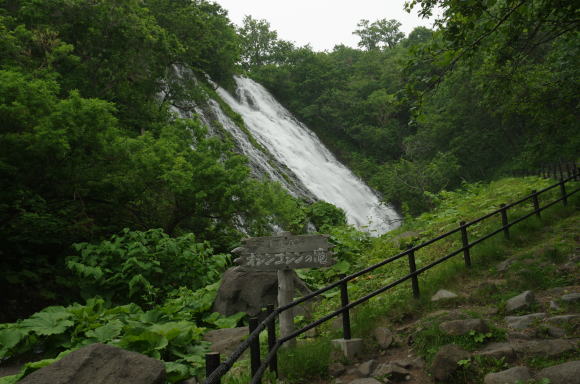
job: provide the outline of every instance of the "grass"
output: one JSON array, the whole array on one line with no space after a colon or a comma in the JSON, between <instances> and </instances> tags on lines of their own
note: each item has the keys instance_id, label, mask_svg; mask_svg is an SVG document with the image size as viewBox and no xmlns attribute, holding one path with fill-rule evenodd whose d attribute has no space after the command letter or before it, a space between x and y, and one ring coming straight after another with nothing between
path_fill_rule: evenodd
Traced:
<instances>
[{"instance_id":1,"label":"grass","mask_svg":"<svg viewBox=\"0 0 580 384\"><path fill-rule=\"evenodd\" d=\"M421 298L413 300L410 282L404 283L351 310L352 337L362 337L370 341L373 330L379 325L400 324L416 320L425 314L441 308L454 307L459 304L500 306L500 310L508 299L528 289L544 289L573 283L573 277L562 273L552 264L563 262L575 246L580 198L580 193L569 199L567 208L559 204L542 212L542 219L532 217L510 228L510 239L506 240L501 233L471 248L472 268L466 269L461 254L420 275ZM541 189L552 182L536 178L519 179L507 179L486 185L481 184L466 186L464 191L443 193L439 208L408 223L398 230L374 240L370 249L358 261L366 267L400 252L399 244L390 240L407 230L421 233L419 243L456 227L460 220L472 220L495 209L501 203L515 200L527 194L533 189ZM322 338L308 341L295 349L282 351L279 365L286 382L303 382L306 378L325 377L331 354L329 339L341 337L340 331L333 330L330 321L318 328ZM415 336L415 349L429 361L440 345L455 343L467 349L475 349L484 342L505 340L505 332L493 327L489 338L476 334L457 337L444 335L438 328L439 321L435 320ZM368 276L362 276L349 283L349 295L352 301L381 287L408 273L408 261L404 258L374 271ZM497 278L496 263L509 258L515 260L506 273L510 278L502 285L482 283L469 292L468 297L461 297L454 301L432 303L428 298L440 288L462 291L473 279ZM421 267L462 246L458 233L416 252L417 268ZM457 375L478 374L502 367L503 362L482 360L472 361ZM500 226L500 217L493 217L469 228L469 240L473 241ZM317 303L315 319L340 307L339 295ZM509 213L510 221L525 214L525 208L512 208ZM542 197L543 204L550 199L557 199L559 190ZM470 312L471 317L476 317L477 312ZM457 376L458 383L466 381Z\"/></svg>"}]
</instances>

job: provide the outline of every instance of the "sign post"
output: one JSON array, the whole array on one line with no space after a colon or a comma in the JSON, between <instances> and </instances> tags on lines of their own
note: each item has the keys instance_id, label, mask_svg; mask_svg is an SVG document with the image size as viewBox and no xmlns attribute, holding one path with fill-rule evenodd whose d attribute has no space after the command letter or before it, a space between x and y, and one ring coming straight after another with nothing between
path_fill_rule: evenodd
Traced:
<instances>
[{"instance_id":1,"label":"sign post","mask_svg":"<svg viewBox=\"0 0 580 384\"><path fill-rule=\"evenodd\" d=\"M328 235L293 235L288 232L283 232L276 236L243 239L243 245L231 251L239 256L234 262L246 268L256 270L277 271L278 283L278 302L279 308L293 302L294 290L294 275L291 269L328 267L336 263L332 258L333 253L329 250L335 246L328 242ZM293 312L289 310L280 314L280 328L282 338L294 332ZM296 339L292 339L288 344L294 344Z\"/></svg>"}]
</instances>

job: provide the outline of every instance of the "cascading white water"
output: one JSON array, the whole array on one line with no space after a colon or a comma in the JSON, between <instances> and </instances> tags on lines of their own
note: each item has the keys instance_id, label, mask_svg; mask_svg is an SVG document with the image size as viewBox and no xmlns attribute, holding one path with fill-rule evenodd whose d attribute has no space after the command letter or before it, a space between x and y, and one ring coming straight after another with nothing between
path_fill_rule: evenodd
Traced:
<instances>
[{"instance_id":1,"label":"cascading white water","mask_svg":"<svg viewBox=\"0 0 580 384\"><path fill-rule=\"evenodd\" d=\"M335 159L314 133L296 119L261 85L248 78L236 77L237 91L237 99L221 88L217 90L222 99L228 103L232 109L241 115L247 127L258 142L270 151L279 162L286 165L297 177L308 190L319 199L329 202L345 210L349 223L361 228L365 228L374 233L381 234L399 226L399 215L389 206L381 203L375 193L347 168Z\"/></svg>"}]
</instances>

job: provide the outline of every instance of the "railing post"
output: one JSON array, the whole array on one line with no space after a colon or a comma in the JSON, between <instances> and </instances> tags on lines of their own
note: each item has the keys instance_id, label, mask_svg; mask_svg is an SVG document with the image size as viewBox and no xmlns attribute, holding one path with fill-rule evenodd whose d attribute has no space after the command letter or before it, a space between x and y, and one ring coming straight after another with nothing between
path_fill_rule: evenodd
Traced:
<instances>
[{"instance_id":1,"label":"railing post","mask_svg":"<svg viewBox=\"0 0 580 384\"><path fill-rule=\"evenodd\" d=\"M560 188L562 196L562 201L564 206L567 206L567 195L565 185L564 179L563 181L561 178L560 183Z\"/></svg>"},{"instance_id":2,"label":"railing post","mask_svg":"<svg viewBox=\"0 0 580 384\"><path fill-rule=\"evenodd\" d=\"M504 237L509 240L510 239L510 235L509 231L508 222L507 209L505 208L506 204L502 204L500 205L501 211L500 210L501 213L502 225L504 233Z\"/></svg>"},{"instance_id":3,"label":"railing post","mask_svg":"<svg viewBox=\"0 0 580 384\"><path fill-rule=\"evenodd\" d=\"M558 164L558 168L560 180L563 180L564 178L563 170L561 160Z\"/></svg>"},{"instance_id":4,"label":"railing post","mask_svg":"<svg viewBox=\"0 0 580 384\"><path fill-rule=\"evenodd\" d=\"M343 337L346 341L351 339L351 330L349 309L344 309L342 313L343 331ZM348 305L349 303L347 284L347 282L340 283L341 299L341 306L344 307ZM344 279L346 277L345 273L338 276L340 279Z\"/></svg>"},{"instance_id":5,"label":"railing post","mask_svg":"<svg viewBox=\"0 0 580 384\"><path fill-rule=\"evenodd\" d=\"M276 343L276 330L275 326L276 318L274 317L271 322L268 323L267 328L269 353L273 350ZM276 377L278 377L277 355L274 355L271 360L269 364L270 371L275 373ZM267 306L267 314L270 315L274 310L274 305L271 304Z\"/></svg>"},{"instance_id":6,"label":"railing post","mask_svg":"<svg viewBox=\"0 0 580 384\"><path fill-rule=\"evenodd\" d=\"M541 214L538 196L536 189L531 191L532 195L532 199L534 208L534 211L539 219L541 219Z\"/></svg>"},{"instance_id":7,"label":"railing post","mask_svg":"<svg viewBox=\"0 0 580 384\"><path fill-rule=\"evenodd\" d=\"M470 268L471 266L470 250L469 246L467 229L465 221L461 221L460 223L461 231L461 235L463 247L464 259L466 267Z\"/></svg>"},{"instance_id":8,"label":"railing post","mask_svg":"<svg viewBox=\"0 0 580 384\"><path fill-rule=\"evenodd\" d=\"M414 246L410 245L409 246L408 260L410 273L412 273L416 272L416 270L415 255L413 250L411 250ZM412 279L412 283L413 297L417 299L420 297L419 283L417 275L414 275L410 278Z\"/></svg>"},{"instance_id":9,"label":"railing post","mask_svg":"<svg viewBox=\"0 0 580 384\"><path fill-rule=\"evenodd\" d=\"M220 364L220 353L218 352L211 352L205 354L205 364L206 378L210 376ZM222 381L219 378L214 384L218 384Z\"/></svg>"},{"instance_id":10,"label":"railing post","mask_svg":"<svg viewBox=\"0 0 580 384\"><path fill-rule=\"evenodd\" d=\"M255 376L261 364L260 359L260 351L259 336L251 342L250 347L251 372L252 377ZM257 317L251 317L249 320L249 332L250 334L258 327L259 321Z\"/></svg>"}]
</instances>

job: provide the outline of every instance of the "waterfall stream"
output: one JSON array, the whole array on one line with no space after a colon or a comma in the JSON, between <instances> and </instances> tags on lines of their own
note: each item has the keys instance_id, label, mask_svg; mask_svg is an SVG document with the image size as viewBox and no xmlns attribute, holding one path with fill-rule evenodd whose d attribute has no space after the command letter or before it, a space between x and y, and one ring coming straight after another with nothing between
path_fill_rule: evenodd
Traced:
<instances>
[{"instance_id":1,"label":"waterfall stream","mask_svg":"<svg viewBox=\"0 0 580 384\"><path fill-rule=\"evenodd\" d=\"M393 208L380 202L378 196L346 167L338 161L320 141L316 135L300 122L276 100L264 87L248 78L236 77L237 90L235 98L222 88L217 90L221 98L236 112L241 115L248 129L257 141L270 152L277 161L287 167L306 189L317 198L332 203L346 212L348 222L360 228L364 228L375 234L381 234L398 227L400 218ZM230 126L227 118L221 112L221 124L230 131L244 152L252 161L261 163L271 178L282 182L292 191L287 184L265 166L263 156L252 146L245 134L241 134L239 128ZM215 114L220 114L219 106L213 105Z\"/></svg>"}]
</instances>

